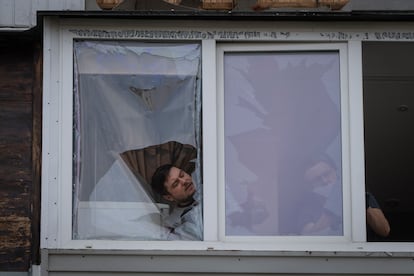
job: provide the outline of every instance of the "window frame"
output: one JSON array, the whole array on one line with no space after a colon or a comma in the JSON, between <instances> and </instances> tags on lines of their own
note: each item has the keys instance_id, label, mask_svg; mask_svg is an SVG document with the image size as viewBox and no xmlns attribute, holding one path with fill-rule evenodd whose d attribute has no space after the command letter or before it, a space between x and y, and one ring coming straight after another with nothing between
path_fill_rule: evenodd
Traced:
<instances>
[{"instance_id":1,"label":"window frame","mask_svg":"<svg viewBox=\"0 0 414 276\"><path fill-rule=\"evenodd\" d=\"M300 42L298 43L289 43L279 44L275 43L261 44L257 43L235 44L219 44L217 47L217 70L218 88L217 92L218 96L218 112L219 116L218 125L219 155L218 159L219 169L219 200L218 204L219 208L219 240L245 242L251 240L258 242L279 242L288 240L292 243L302 241L329 242L334 242L343 243L351 240L350 198L349 163L349 120L348 116L349 112L348 85L347 45L344 43L312 43ZM339 58L340 102L341 110L340 114L341 128L341 140L342 174L343 218L343 236L288 236L284 235L276 236L225 236L225 229L225 153L224 146L225 142L224 116L224 55L227 53L262 53L260 52L273 53L296 53L327 52L337 52Z\"/></svg>"},{"instance_id":2,"label":"window frame","mask_svg":"<svg viewBox=\"0 0 414 276\"><path fill-rule=\"evenodd\" d=\"M340 49L341 73L341 106L342 136L347 135L345 146L342 152L343 169L344 209L344 239L324 237L284 237L237 239L223 237L223 224L224 180L223 143L223 108L220 57L221 51L227 47L240 47L225 45L225 42L234 40L234 36L225 36L217 33L190 39L201 42L202 50L201 56L202 64L203 184L204 210L209 210L204 213L204 241L146 241L72 240L72 170L73 40L78 38L85 39L105 39L100 37L96 38L93 32L96 28L116 32L128 28L139 30L191 30L205 32L205 26L200 22L191 27L180 21L167 26L166 22L148 21L145 27L136 22L121 22L109 25L108 22L52 18L46 18L44 24L45 35L44 44L44 75L42 179L42 219L41 248L72 249L92 249L173 250L242 250L281 251L285 250L300 251L387 251L391 250L410 251L413 243L367 243L365 239L365 213L357 210L365 209L363 124L362 79L362 41L375 40L375 32L379 27L368 27L363 32L344 30L347 35L335 37L325 34L342 32L343 26L328 26L318 23L310 24L306 22L302 25L285 23L280 25L280 36L270 37L263 36L259 39L254 36L245 36L235 40L241 43L243 48L253 46L262 49L276 47L302 50L317 49ZM249 29L250 33L273 30L270 24L253 24ZM231 22L225 27L210 27L217 30L245 30L236 22ZM174 41L191 40L186 38L171 36L165 39L158 37L152 39L158 41ZM92 31L86 34L74 31L75 28ZM123 40L132 38L115 36L109 39ZM145 41L150 39L144 36L136 39ZM361 34L358 39L350 39L357 34ZM284 35L288 30L289 36Z\"/></svg>"}]
</instances>

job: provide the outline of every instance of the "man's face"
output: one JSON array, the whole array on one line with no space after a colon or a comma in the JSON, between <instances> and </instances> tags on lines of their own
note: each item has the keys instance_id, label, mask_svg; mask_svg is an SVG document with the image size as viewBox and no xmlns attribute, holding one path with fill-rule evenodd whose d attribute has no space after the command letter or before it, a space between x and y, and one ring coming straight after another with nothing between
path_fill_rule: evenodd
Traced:
<instances>
[{"instance_id":1,"label":"man's face","mask_svg":"<svg viewBox=\"0 0 414 276\"><path fill-rule=\"evenodd\" d=\"M178 203L185 203L191 201L193 196L196 191L195 187L192 180L191 176L182 170L176 167L172 167L170 170L165 182L164 185L169 194L164 196L167 200Z\"/></svg>"},{"instance_id":2,"label":"man's face","mask_svg":"<svg viewBox=\"0 0 414 276\"><path fill-rule=\"evenodd\" d=\"M329 185L331 185L335 183L337 179L337 175L335 169L325 162L320 161L316 164L307 170L305 175L305 179L311 183L314 187Z\"/></svg>"}]
</instances>

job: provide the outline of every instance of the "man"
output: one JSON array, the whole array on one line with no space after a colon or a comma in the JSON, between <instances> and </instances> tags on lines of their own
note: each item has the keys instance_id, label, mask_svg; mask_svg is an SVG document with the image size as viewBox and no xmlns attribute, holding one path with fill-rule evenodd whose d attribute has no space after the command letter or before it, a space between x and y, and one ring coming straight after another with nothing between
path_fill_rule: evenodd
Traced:
<instances>
[{"instance_id":1,"label":"man","mask_svg":"<svg viewBox=\"0 0 414 276\"><path fill-rule=\"evenodd\" d=\"M170 203L172 209L169 215L164 218L164 224L169 230L168 239L173 240L177 239L184 240L202 240L202 226L203 228L202 219L201 204L195 199L197 191L193 181L192 177L183 170L170 164L159 166L152 177L151 185L154 192L158 194Z\"/></svg>"}]
</instances>

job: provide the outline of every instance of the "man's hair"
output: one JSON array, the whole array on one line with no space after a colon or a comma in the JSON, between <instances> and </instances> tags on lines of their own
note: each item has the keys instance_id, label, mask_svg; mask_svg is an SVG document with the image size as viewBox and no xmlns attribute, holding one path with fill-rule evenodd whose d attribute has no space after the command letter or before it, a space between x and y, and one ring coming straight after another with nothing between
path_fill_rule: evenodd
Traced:
<instances>
[{"instance_id":1,"label":"man's hair","mask_svg":"<svg viewBox=\"0 0 414 276\"><path fill-rule=\"evenodd\" d=\"M164 184L169 174L170 170L173 166L172 164L166 164L157 168L152 177L151 184L151 186L154 192L160 195L166 195L170 193L166 190L166 189Z\"/></svg>"}]
</instances>

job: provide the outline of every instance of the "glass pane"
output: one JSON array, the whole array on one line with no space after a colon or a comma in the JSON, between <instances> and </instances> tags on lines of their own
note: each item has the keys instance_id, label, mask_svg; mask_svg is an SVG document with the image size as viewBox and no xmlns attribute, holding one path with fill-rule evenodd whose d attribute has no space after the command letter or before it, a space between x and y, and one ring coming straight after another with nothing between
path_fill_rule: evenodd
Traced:
<instances>
[{"instance_id":1,"label":"glass pane","mask_svg":"<svg viewBox=\"0 0 414 276\"><path fill-rule=\"evenodd\" d=\"M224 53L224 81L225 163L226 235L231 236L253 235L258 236L280 235L307 236L343 236L341 157L340 94L339 53L334 51L326 52L278 52L256 53Z\"/></svg>"},{"instance_id":2,"label":"glass pane","mask_svg":"<svg viewBox=\"0 0 414 276\"><path fill-rule=\"evenodd\" d=\"M200 61L200 44L123 42L105 41L76 41L74 45L75 54L74 127L74 178L73 239L114 239L147 240L202 239L202 208L200 166L201 155L200 146ZM183 208L176 207L175 201L155 192L151 185L152 176L158 167L166 164L171 164L183 170L190 180L186 182L184 187L191 204Z\"/></svg>"}]
</instances>

